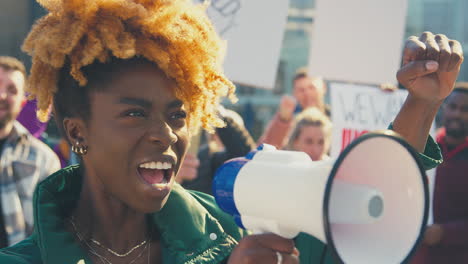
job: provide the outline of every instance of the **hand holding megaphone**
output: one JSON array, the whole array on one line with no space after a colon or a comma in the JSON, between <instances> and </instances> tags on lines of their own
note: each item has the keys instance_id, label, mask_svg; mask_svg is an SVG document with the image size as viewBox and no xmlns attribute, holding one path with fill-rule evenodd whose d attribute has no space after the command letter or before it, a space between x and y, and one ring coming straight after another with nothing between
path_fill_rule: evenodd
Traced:
<instances>
[{"instance_id":1,"label":"hand holding megaphone","mask_svg":"<svg viewBox=\"0 0 468 264\"><path fill-rule=\"evenodd\" d=\"M299 263L299 251L295 248L293 240L284 238L278 235L270 233L266 234L261 234L251 235L243 238L232 252L229 259L228 264L242 264L246 263L267 264L294 264Z\"/></svg>"},{"instance_id":2,"label":"hand holding megaphone","mask_svg":"<svg viewBox=\"0 0 468 264\"><path fill-rule=\"evenodd\" d=\"M301 232L314 236L327 244L337 259L344 263L367 263L392 264L406 261L420 239L427 221L428 211L428 192L427 181L424 170L418 159L418 155L408 143L392 131L365 134L348 146L336 160L312 162L309 156L302 152L277 150L273 147L266 145L242 158L238 158L227 162L216 172L213 188L214 195L219 206L234 217L237 224L256 233L271 232L286 238L293 238Z\"/></svg>"}]
</instances>

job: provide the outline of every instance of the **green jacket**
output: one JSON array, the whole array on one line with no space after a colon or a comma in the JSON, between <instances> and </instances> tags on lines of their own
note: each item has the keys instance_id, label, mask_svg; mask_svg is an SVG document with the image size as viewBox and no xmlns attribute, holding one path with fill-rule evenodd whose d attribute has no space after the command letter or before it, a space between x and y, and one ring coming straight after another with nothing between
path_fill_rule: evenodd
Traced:
<instances>
[{"instance_id":1,"label":"green jacket","mask_svg":"<svg viewBox=\"0 0 468 264\"><path fill-rule=\"evenodd\" d=\"M162 211L150 215L161 233L163 263L223 263L245 232L237 227L231 217L220 210L211 196L197 192L187 191L176 183L167 202ZM0 250L0 263L17 264L75 264L81 260L91 264L85 252L75 241L74 235L64 229L64 220L75 206L81 190L82 177L78 166L73 166L61 170L49 177L38 185L33 198L35 229L33 235L27 239L11 247Z\"/></svg>"},{"instance_id":2,"label":"green jacket","mask_svg":"<svg viewBox=\"0 0 468 264\"><path fill-rule=\"evenodd\" d=\"M231 217L220 210L211 196L197 192L184 190L180 185L175 185L165 206L160 212L150 215L161 233L163 258L163 263L201 263L205 264L216 263L223 263L237 243L246 233L237 227ZM85 252L75 241L74 235L64 229L64 220L75 206L81 191L82 177L78 166L72 166L61 170L49 177L38 185L33 200L35 227L33 235L27 239L11 247L0 250L0 263L17 264L75 264L81 260L91 264ZM300 252L301 264L318 263L325 248L323 243L308 235L302 234L295 239L296 245ZM434 167L441 162L440 150L435 142L431 138L427 143L425 153L420 155L426 168ZM330 250L326 250L325 263L334 263Z\"/></svg>"}]
</instances>

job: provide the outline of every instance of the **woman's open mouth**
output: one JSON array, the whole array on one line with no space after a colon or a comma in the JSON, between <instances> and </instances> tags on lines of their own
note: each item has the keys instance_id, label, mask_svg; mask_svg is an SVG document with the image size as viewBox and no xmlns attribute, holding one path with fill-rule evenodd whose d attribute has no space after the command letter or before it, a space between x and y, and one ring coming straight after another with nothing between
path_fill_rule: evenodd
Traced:
<instances>
[{"instance_id":1,"label":"woman's open mouth","mask_svg":"<svg viewBox=\"0 0 468 264\"><path fill-rule=\"evenodd\" d=\"M168 162L152 161L153 162L148 162L140 164L138 168L138 172L143 180L149 185L158 189L165 189L171 180L171 176L173 171L172 164Z\"/></svg>"}]
</instances>

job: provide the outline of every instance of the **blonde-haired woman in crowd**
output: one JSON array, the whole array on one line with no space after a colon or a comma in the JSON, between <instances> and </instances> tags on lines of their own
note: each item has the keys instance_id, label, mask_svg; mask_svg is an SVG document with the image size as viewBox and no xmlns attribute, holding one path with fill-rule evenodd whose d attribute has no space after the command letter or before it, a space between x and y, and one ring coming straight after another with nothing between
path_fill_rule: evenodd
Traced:
<instances>
[{"instance_id":1,"label":"blonde-haired woman in crowd","mask_svg":"<svg viewBox=\"0 0 468 264\"><path fill-rule=\"evenodd\" d=\"M330 147L332 124L328 117L323 112L316 108L307 108L298 115L296 116L294 126L288 140L287 149L292 150L301 151L307 153L313 161L328 159L328 154Z\"/></svg>"}]
</instances>

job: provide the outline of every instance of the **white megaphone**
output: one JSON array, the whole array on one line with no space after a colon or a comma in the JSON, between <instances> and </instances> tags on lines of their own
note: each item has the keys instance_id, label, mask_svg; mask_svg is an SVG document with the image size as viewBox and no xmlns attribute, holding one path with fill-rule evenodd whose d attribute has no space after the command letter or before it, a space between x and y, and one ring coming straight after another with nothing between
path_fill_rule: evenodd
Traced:
<instances>
[{"instance_id":1,"label":"white megaphone","mask_svg":"<svg viewBox=\"0 0 468 264\"><path fill-rule=\"evenodd\" d=\"M307 154L302 152L277 150L272 146L264 145L244 158L238 158L227 162L217 170L213 185L213 193L219 206L234 217L239 226L255 232L272 232L287 238L294 238L300 231L311 235L326 243L338 260L344 263L373 264L392 264L405 262L414 250L422 235L427 222L429 194L426 175L417 154L410 145L392 130L365 134L351 143L336 160L319 161L313 162Z\"/></svg>"}]
</instances>

